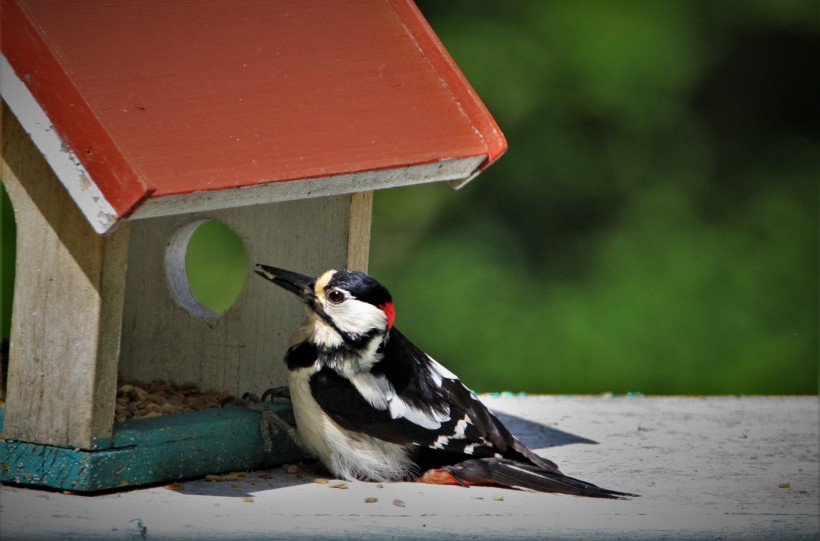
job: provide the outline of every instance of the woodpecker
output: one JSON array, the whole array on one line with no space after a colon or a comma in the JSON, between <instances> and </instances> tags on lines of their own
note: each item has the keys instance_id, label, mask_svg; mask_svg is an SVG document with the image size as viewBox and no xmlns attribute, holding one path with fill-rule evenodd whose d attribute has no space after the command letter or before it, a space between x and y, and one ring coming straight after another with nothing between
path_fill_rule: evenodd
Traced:
<instances>
[{"instance_id":1,"label":"woodpecker","mask_svg":"<svg viewBox=\"0 0 820 541\"><path fill-rule=\"evenodd\" d=\"M289 379L288 384L299 443L334 475L344 480L391 481L415 480L430 483L467 486L483 485L604 498L620 499L636 495L610 490L562 474L555 463L538 455L514 437L493 413L450 371L414 345L394 325L396 312L390 292L370 275L354 270L328 270L315 278L260 263L254 272L299 297L305 303L307 318L293 334L285 358Z\"/></svg>"}]
</instances>

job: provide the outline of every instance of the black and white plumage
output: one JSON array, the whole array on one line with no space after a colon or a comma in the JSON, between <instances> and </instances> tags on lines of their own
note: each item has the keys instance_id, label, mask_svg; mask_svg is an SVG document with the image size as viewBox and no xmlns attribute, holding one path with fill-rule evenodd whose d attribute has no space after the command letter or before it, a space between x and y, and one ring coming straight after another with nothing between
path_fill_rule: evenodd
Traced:
<instances>
[{"instance_id":1,"label":"black and white plumage","mask_svg":"<svg viewBox=\"0 0 820 541\"><path fill-rule=\"evenodd\" d=\"M416 480L441 484L489 485L608 498L619 498L632 495L609 490L563 475L553 462L539 456L522 444L454 374L419 349L393 326L395 308L389 291L373 278L359 271L330 270L315 278L265 265L257 265L256 273L300 297L307 307L307 319L294 333L285 359L289 376L289 387L300 443L338 478L378 481Z\"/></svg>"}]
</instances>

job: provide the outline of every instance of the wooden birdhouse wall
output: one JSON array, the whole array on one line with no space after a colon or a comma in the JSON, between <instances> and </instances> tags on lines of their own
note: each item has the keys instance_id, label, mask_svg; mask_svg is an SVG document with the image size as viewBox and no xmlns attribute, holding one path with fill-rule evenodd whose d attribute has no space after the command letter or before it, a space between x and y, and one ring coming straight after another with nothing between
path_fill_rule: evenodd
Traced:
<instances>
[{"instance_id":1,"label":"wooden birdhouse wall","mask_svg":"<svg viewBox=\"0 0 820 541\"><path fill-rule=\"evenodd\" d=\"M12 317L11 340L3 433L4 437L42 443L92 448L111 436L124 288L124 281L129 229L127 223L105 238L94 232L39 151L4 103L2 118L2 167L0 173L13 205L17 224L15 298Z\"/></svg>"},{"instance_id":2,"label":"wooden birdhouse wall","mask_svg":"<svg viewBox=\"0 0 820 541\"><path fill-rule=\"evenodd\" d=\"M290 336L305 314L293 297L253 274L254 263L269 263L317 274L331 267L367 268L372 202L372 191L126 221L106 237L95 233L11 111L3 107L2 177L14 207L18 227L16 271L4 436L33 442L89 448L102 447L112 434L116 381L165 379L239 394L285 384L283 357ZM249 260L248 277L236 302L222 314L192 313L177 302L167 268L175 248L184 257L186 246L174 244L179 232L207 220L217 220L228 226L242 239Z\"/></svg>"},{"instance_id":3,"label":"wooden birdhouse wall","mask_svg":"<svg viewBox=\"0 0 820 541\"><path fill-rule=\"evenodd\" d=\"M123 321L123 335L119 373L122 379L148 381L155 378L197 383L202 387L228 391L235 394L251 391L259 393L272 386L285 384L283 357L290 334L304 317L303 309L290 295L253 274L254 263L269 263L315 275L329 268L351 267L366 270L370 228L371 192L360 193L218 210L133 221L131 225ZM216 220L225 224L242 239L249 259L249 276L236 302L222 314L192 313L177 302L168 279L168 258L174 256L174 239L176 234L206 220Z\"/></svg>"},{"instance_id":4,"label":"wooden birdhouse wall","mask_svg":"<svg viewBox=\"0 0 820 541\"><path fill-rule=\"evenodd\" d=\"M137 11L129 2L3 0L0 53L3 135L0 172L16 214L18 238L10 353L0 453L0 480L80 490L94 490L244 468L300 455L283 443L272 456L257 456L261 442L256 412L198 411L183 419L144 419L115 422L117 381L169 380L239 394L285 384L283 358L291 333L304 317L303 308L288 294L252 273L256 263L268 264L312 275L340 266L366 270L373 190L430 182L462 186L504 153L507 143L493 119L411 0L354 1L161 2ZM249 265L243 290L234 304L218 315L201 306L192 293L185 266L187 243L198 225L209 219L223 223L243 241ZM132 468L136 456L150 466ZM209 435L231 433L230 442ZM238 430L231 419L247 423Z\"/></svg>"}]
</instances>

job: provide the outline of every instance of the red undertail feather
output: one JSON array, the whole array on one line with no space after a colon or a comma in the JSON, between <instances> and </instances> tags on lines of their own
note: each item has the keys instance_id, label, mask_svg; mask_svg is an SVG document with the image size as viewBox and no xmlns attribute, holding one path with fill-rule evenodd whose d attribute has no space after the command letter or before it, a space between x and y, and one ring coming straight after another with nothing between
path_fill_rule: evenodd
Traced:
<instances>
[{"instance_id":1,"label":"red undertail feather","mask_svg":"<svg viewBox=\"0 0 820 541\"><path fill-rule=\"evenodd\" d=\"M449 485L474 486L496 486L541 492L560 493L591 497L617 499L636 496L599 487L590 483L532 465L503 458L483 458L467 460L452 466L428 471L419 478L420 482Z\"/></svg>"},{"instance_id":2,"label":"red undertail feather","mask_svg":"<svg viewBox=\"0 0 820 541\"><path fill-rule=\"evenodd\" d=\"M426 472L420 477L417 480L418 482L430 484L468 486L474 483L465 482L458 479L447 469L431 469Z\"/></svg>"}]
</instances>

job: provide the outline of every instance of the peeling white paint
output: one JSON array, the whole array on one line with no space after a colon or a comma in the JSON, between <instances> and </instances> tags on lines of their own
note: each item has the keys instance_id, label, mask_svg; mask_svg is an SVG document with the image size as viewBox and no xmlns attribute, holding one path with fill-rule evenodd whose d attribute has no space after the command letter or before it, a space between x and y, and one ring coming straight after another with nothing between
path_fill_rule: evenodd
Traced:
<instances>
[{"instance_id":1,"label":"peeling white paint","mask_svg":"<svg viewBox=\"0 0 820 541\"><path fill-rule=\"evenodd\" d=\"M0 93L23 127L42 154L94 230L99 234L105 234L111 231L117 221L117 214L77 157L69 147L58 135L49 119L34 97L12 68L4 55L0 54Z\"/></svg>"}]
</instances>

